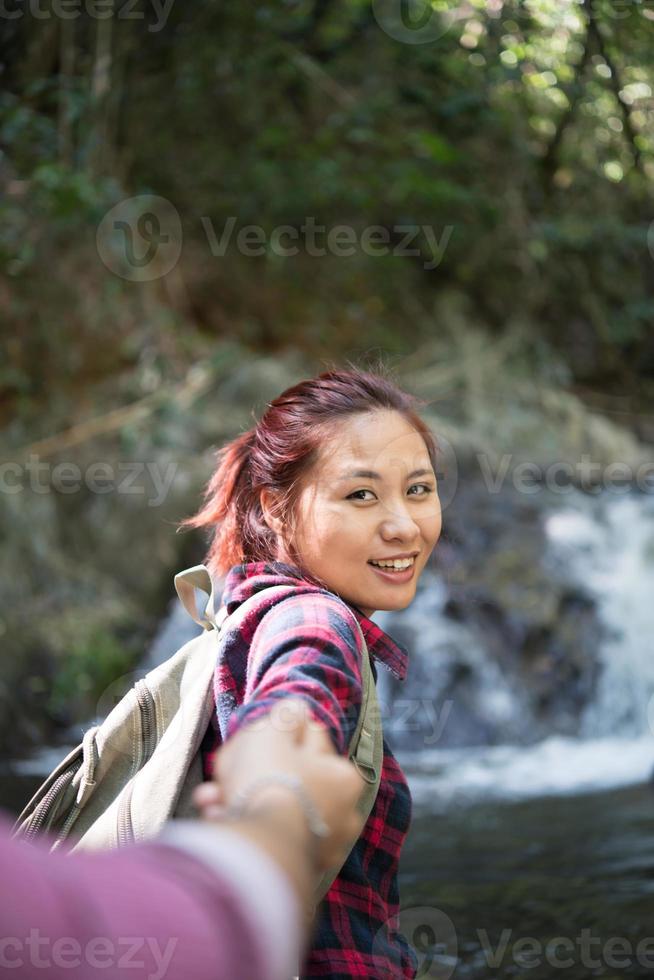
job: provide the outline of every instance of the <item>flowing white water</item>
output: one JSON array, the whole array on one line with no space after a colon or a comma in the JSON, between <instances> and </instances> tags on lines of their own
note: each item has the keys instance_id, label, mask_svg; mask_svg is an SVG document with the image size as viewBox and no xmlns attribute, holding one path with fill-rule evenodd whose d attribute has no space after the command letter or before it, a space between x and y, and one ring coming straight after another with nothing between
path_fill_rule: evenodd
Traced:
<instances>
[{"instance_id":1,"label":"flowing white water","mask_svg":"<svg viewBox=\"0 0 654 980\"><path fill-rule=\"evenodd\" d=\"M623 739L612 737L587 739L583 740L552 736L532 746L526 747L506 745L486 747L430 751L401 757L407 770L415 805L432 808L484 798L512 800L549 795L575 794L645 782L654 767L654 739L650 734L638 738Z\"/></svg>"},{"instance_id":2,"label":"flowing white water","mask_svg":"<svg viewBox=\"0 0 654 980\"><path fill-rule=\"evenodd\" d=\"M654 769L654 502L646 496L592 498L577 492L568 496L565 508L551 514L544 525L549 545L546 561L564 568L596 598L605 636L598 651L601 671L595 698L580 720L579 738L550 737L532 746L507 745L438 750L400 755L408 768L415 803L443 804L491 796L509 800L524 797L590 791L648 781Z\"/></svg>"},{"instance_id":3,"label":"flowing white water","mask_svg":"<svg viewBox=\"0 0 654 980\"><path fill-rule=\"evenodd\" d=\"M587 737L614 735L626 739L653 733L654 658L654 509L649 497L632 497L607 501L608 506L594 508L590 513L579 508L567 510L550 518L546 527L553 547L598 600L601 619L608 632L600 651L602 671L595 700L589 707L582 721L581 735Z\"/></svg>"}]
</instances>

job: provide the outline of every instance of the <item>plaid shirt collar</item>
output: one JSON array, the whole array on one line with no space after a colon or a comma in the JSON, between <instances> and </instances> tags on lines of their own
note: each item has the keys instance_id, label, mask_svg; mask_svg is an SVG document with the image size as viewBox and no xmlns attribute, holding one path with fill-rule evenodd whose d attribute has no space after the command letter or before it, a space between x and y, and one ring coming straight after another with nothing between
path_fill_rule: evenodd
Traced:
<instances>
[{"instance_id":1,"label":"plaid shirt collar","mask_svg":"<svg viewBox=\"0 0 654 980\"><path fill-rule=\"evenodd\" d=\"M315 591L316 585L301 572L296 566L278 561L260 561L235 565L226 573L221 600L231 614L237 606L256 592L269 587L298 581L300 591L304 585L308 591ZM388 635L371 619L363 614L358 607L348 602L360 625L369 651L378 662L391 671L398 680L405 680L408 663L408 650Z\"/></svg>"}]
</instances>

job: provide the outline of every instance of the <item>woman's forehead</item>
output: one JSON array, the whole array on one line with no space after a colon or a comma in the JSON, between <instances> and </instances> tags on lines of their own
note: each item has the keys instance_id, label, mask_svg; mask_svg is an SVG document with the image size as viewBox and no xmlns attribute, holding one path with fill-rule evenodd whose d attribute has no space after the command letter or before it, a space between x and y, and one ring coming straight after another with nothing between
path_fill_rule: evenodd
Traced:
<instances>
[{"instance_id":1,"label":"woman's forehead","mask_svg":"<svg viewBox=\"0 0 654 980\"><path fill-rule=\"evenodd\" d=\"M336 445L332 452L324 455L313 468L310 478L310 482L344 483L358 479L386 481L397 477L424 476L434 473L432 463L423 440L419 433L414 433L416 438L396 439L382 446L359 446L357 452L349 445Z\"/></svg>"},{"instance_id":2,"label":"woman's forehead","mask_svg":"<svg viewBox=\"0 0 654 980\"><path fill-rule=\"evenodd\" d=\"M424 443L419 433L400 413L390 410L380 410L359 415L339 421L334 428L324 447L326 457L336 457L343 458L350 456L352 462L356 463L363 458L369 462L371 455L377 455L388 446L395 446L403 451L410 451L411 445Z\"/></svg>"}]
</instances>

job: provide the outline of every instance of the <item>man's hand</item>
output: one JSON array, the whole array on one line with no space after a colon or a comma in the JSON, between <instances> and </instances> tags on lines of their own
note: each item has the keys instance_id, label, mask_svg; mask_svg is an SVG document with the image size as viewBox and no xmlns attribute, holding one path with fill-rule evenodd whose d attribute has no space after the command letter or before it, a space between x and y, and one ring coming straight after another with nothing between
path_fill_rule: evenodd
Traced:
<instances>
[{"instance_id":1,"label":"man's hand","mask_svg":"<svg viewBox=\"0 0 654 980\"><path fill-rule=\"evenodd\" d=\"M364 783L354 766L336 753L327 730L309 717L307 704L296 698L286 698L276 704L269 714L242 728L217 751L214 782L196 787L193 800L206 820L220 818L236 793L244 790L261 776L280 770L297 776L331 832L314 851L319 872L345 860L347 849L362 830L362 820L356 808ZM296 847L311 847L306 818L297 796L286 787L272 783L256 790L252 795L251 813L276 815L294 829Z\"/></svg>"}]
</instances>

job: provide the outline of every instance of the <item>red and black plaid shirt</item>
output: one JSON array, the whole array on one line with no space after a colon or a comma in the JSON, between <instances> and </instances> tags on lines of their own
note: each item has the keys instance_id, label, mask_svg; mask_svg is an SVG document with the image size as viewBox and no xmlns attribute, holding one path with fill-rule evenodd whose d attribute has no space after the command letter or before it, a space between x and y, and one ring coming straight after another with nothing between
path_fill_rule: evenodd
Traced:
<instances>
[{"instance_id":1,"label":"red and black plaid shirt","mask_svg":"<svg viewBox=\"0 0 654 980\"><path fill-rule=\"evenodd\" d=\"M214 751L222 739L230 737L246 721L266 713L277 699L295 695L309 703L311 716L326 726L339 753L345 756L356 725L362 697L360 664L363 651L360 636L341 600L307 580L296 567L280 562L254 562L232 567L226 577L221 601L230 614L246 599L269 586L291 584L297 587L291 597L272 599L263 595L261 603L255 603L239 629L223 637L213 685L216 699L215 732L204 744L205 778L210 778ZM405 776L384 739L384 757L381 781L374 807L357 842L318 910L314 935L301 976L303 980L311 978L415 978L417 961L399 929L398 861L411 819L411 797ZM407 673L407 652L355 606L348 604L359 623L371 655L402 681Z\"/></svg>"}]
</instances>

